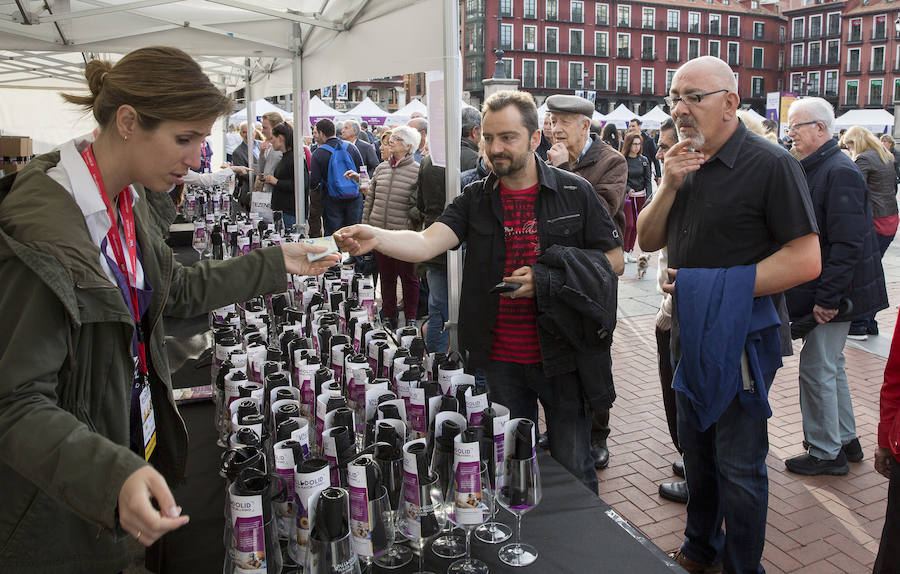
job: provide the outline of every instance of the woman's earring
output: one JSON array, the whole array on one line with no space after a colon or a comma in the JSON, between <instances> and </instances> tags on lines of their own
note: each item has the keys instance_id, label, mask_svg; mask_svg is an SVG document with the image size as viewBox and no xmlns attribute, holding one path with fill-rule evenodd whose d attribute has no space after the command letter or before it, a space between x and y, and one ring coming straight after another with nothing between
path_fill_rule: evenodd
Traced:
<instances>
[{"instance_id":1,"label":"woman's earring","mask_svg":"<svg viewBox=\"0 0 900 574\"><path fill-rule=\"evenodd\" d=\"M127 143L127 138L128 140L127 136L123 136L124 142L125 143Z\"/></svg>"}]
</instances>

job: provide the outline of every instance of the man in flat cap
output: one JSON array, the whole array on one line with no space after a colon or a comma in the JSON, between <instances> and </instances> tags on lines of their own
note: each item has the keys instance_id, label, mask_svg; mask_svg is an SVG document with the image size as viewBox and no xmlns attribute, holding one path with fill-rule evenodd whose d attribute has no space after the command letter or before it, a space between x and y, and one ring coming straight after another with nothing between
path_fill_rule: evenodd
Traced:
<instances>
[{"instance_id":1,"label":"man in flat cap","mask_svg":"<svg viewBox=\"0 0 900 574\"><path fill-rule=\"evenodd\" d=\"M555 142L548 152L548 163L561 169L575 173L590 182L615 224L619 237L624 237L625 223L624 206L627 183L627 164L624 156L590 132L591 123L594 107L590 101L579 96L558 94L546 99L547 111L551 118L552 135ZM591 435L591 452L597 469L607 468L609 462L609 454L607 446L607 438L610 432L609 423L609 409L594 411Z\"/></svg>"}]
</instances>

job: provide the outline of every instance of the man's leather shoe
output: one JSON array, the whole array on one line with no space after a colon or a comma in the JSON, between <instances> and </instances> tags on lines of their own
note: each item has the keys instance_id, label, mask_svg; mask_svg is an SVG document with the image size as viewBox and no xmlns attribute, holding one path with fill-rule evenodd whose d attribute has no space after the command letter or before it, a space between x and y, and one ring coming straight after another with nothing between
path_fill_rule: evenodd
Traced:
<instances>
[{"instance_id":1,"label":"man's leather shoe","mask_svg":"<svg viewBox=\"0 0 900 574\"><path fill-rule=\"evenodd\" d=\"M685 478L685 471L684 464L683 460L678 460L672 463L672 470L674 474L682 478Z\"/></svg>"},{"instance_id":2,"label":"man's leather shoe","mask_svg":"<svg viewBox=\"0 0 900 574\"><path fill-rule=\"evenodd\" d=\"M545 450L549 450L550 447L549 442L549 438L546 433L538 434L538 445L541 449Z\"/></svg>"},{"instance_id":3,"label":"man's leather shoe","mask_svg":"<svg viewBox=\"0 0 900 574\"><path fill-rule=\"evenodd\" d=\"M659 494L662 498L679 503L686 504L688 500L688 496L689 492L687 482L683 480L681 481L660 483L659 488Z\"/></svg>"},{"instance_id":4,"label":"man's leather shoe","mask_svg":"<svg viewBox=\"0 0 900 574\"><path fill-rule=\"evenodd\" d=\"M802 455L786 460L785 464L788 471L798 474L810 476L823 475L846 475L849 471L849 467L846 456L842 449L834 460L821 459L809 454Z\"/></svg>"},{"instance_id":5,"label":"man's leather shoe","mask_svg":"<svg viewBox=\"0 0 900 574\"><path fill-rule=\"evenodd\" d=\"M591 454L594 460L594 465L596 469L603 469L607 467L609 463L609 452L604 440L603 442L592 443L591 448Z\"/></svg>"},{"instance_id":6,"label":"man's leather shoe","mask_svg":"<svg viewBox=\"0 0 900 574\"><path fill-rule=\"evenodd\" d=\"M694 574L721 574L723 570L723 565L721 562L713 564L705 564L694 561L683 554L680 549L669 554L670 558L688 572Z\"/></svg>"}]
</instances>

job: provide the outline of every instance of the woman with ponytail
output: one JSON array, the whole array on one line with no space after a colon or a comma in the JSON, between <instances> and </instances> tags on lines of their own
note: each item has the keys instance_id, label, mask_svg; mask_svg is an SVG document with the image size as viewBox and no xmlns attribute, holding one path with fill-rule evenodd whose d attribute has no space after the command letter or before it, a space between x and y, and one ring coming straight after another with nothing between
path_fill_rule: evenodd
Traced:
<instances>
[{"instance_id":1,"label":"woman with ponytail","mask_svg":"<svg viewBox=\"0 0 900 574\"><path fill-rule=\"evenodd\" d=\"M171 203L165 192L180 184L188 168L200 168L202 144L216 118L229 113L230 99L212 84L192 57L175 48L154 47L135 50L115 64L93 60L85 66L89 94L62 96L92 113L99 126L96 138L70 140L53 152L36 157L24 169L0 180L0 389L0 484L4 493L0 513L0 572L116 573L130 563L137 543L147 546L188 522L167 485L184 479L188 437L172 395L162 315L193 316L262 294L286 291L286 273L317 274L340 260L334 255L310 264L306 253L319 250L299 244L263 249L226 261L202 261L189 268L176 263L150 207Z\"/></svg>"}]
</instances>

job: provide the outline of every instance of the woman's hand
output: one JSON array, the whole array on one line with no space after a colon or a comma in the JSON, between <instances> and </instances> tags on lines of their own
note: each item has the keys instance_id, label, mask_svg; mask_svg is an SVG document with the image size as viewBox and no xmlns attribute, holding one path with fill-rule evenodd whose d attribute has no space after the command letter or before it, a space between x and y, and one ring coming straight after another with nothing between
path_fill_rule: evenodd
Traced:
<instances>
[{"instance_id":1,"label":"woman's hand","mask_svg":"<svg viewBox=\"0 0 900 574\"><path fill-rule=\"evenodd\" d=\"M263 179L264 183L272 185L276 185L278 183L278 179L276 178L272 175L266 175Z\"/></svg>"},{"instance_id":2,"label":"woman's hand","mask_svg":"<svg viewBox=\"0 0 900 574\"><path fill-rule=\"evenodd\" d=\"M311 253L322 253L326 251L325 247L293 242L282 244L281 248L283 253L285 268L288 273L300 275L319 275L325 272L329 268L341 262L341 253L333 253L310 263L307 254Z\"/></svg>"},{"instance_id":3,"label":"woman's hand","mask_svg":"<svg viewBox=\"0 0 900 574\"><path fill-rule=\"evenodd\" d=\"M163 476L151 466L145 466L132 473L121 487L118 497L118 509L120 526L147 548L168 532L177 529L189 522L189 516L181 516L181 507L177 506L170 490ZM157 510L153 504L154 500L161 510Z\"/></svg>"},{"instance_id":4,"label":"woman's hand","mask_svg":"<svg viewBox=\"0 0 900 574\"><path fill-rule=\"evenodd\" d=\"M247 167L238 165L234 165L230 167L234 173L240 175L246 175L249 171Z\"/></svg>"},{"instance_id":5,"label":"woman's hand","mask_svg":"<svg viewBox=\"0 0 900 574\"><path fill-rule=\"evenodd\" d=\"M361 181L360 180L360 174L352 170L348 170L344 173L344 177L347 179L351 179L357 182Z\"/></svg>"}]
</instances>

